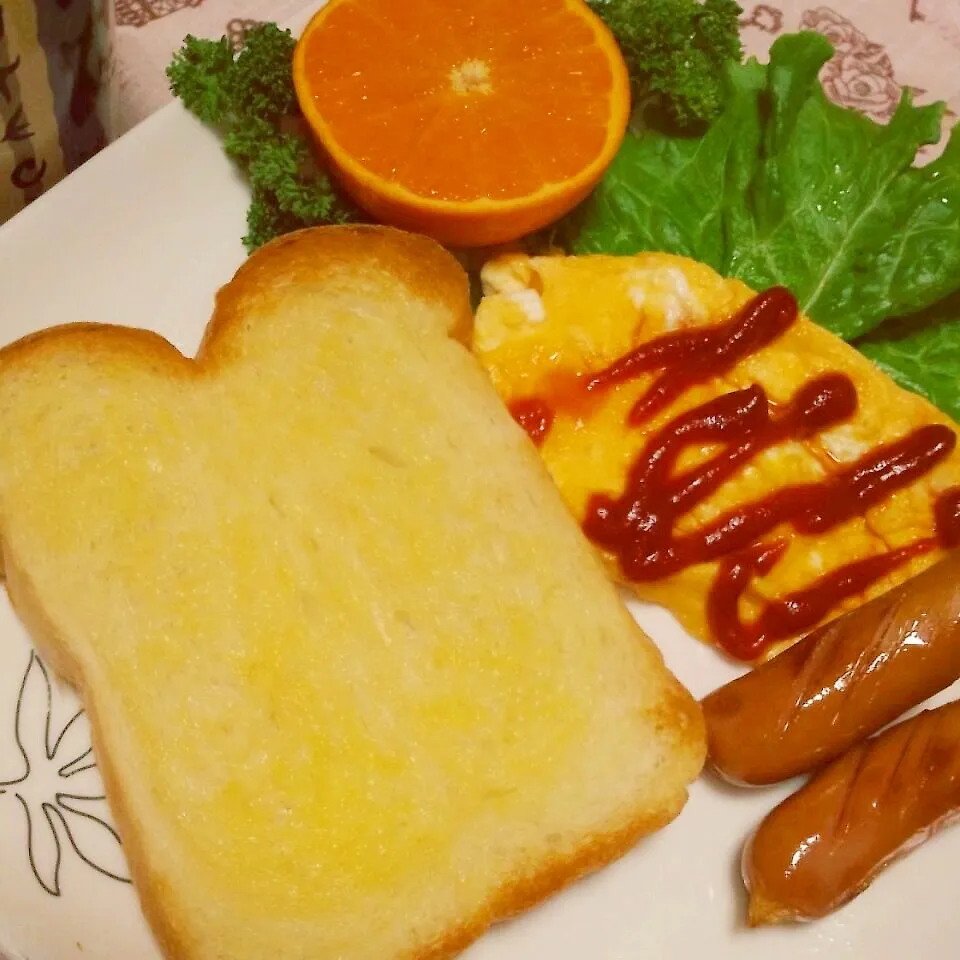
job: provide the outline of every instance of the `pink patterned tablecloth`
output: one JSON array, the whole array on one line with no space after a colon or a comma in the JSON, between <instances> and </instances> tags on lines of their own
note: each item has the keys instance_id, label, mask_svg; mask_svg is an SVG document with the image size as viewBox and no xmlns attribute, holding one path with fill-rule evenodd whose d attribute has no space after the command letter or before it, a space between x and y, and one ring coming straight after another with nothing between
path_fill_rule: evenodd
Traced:
<instances>
[{"instance_id":1,"label":"pink patterned tablecloth","mask_svg":"<svg viewBox=\"0 0 960 960\"><path fill-rule=\"evenodd\" d=\"M945 123L952 123L960 108L960 0L834 0L821 6L810 0L775 0L771 3L754 4L743 1L742 33L747 51L762 57L779 33L811 28L825 34L836 44L836 57L824 70L823 79L828 95L840 102L860 109L881 120L889 118L904 86L912 88L919 104L942 98L951 106ZM212 37L228 34L238 41L250 21L271 20L283 23L299 20L319 4L317 0L115 0L117 30L117 75L120 86L120 128L127 129L170 100L163 70L186 33Z\"/></svg>"}]
</instances>

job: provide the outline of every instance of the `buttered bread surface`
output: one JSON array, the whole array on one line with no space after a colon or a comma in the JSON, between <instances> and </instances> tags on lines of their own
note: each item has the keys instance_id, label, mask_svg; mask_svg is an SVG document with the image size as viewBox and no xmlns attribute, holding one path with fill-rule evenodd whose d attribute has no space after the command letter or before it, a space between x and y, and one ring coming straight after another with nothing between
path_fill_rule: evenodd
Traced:
<instances>
[{"instance_id":1,"label":"buttered bread surface","mask_svg":"<svg viewBox=\"0 0 960 960\"><path fill-rule=\"evenodd\" d=\"M468 322L465 285L454 263L430 243L391 231L331 228L288 237L256 254L223 291L197 363L148 333L78 326L40 334L0 353L0 516L8 590L44 654L80 688L93 720L97 750L146 913L171 957L385 958L451 955L490 923L609 859L678 813L704 753L699 712L625 611L520 429L513 423L467 350L451 336Z\"/></svg>"}]
</instances>

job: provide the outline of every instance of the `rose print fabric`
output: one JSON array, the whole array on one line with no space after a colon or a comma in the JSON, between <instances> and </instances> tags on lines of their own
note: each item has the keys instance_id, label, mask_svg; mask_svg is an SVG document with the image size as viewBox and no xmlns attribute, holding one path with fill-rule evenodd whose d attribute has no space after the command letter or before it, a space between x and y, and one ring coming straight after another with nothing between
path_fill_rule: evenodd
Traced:
<instances>
[{"instance_id":1,"label":"rose print fabric","mask_svg":"<svg viewBox=\"0 0 960 960\"><path fill-rule=\"evenodd\" d=\"M949 105L944 124L945 133L960 112L960 25L960 0L838 0L822 5L794 0L765 4L753 4L740 0L745 12L741 20L741 34L748 52L762 57L780 33L812 29L830 38L836 53L820 75L827 95L839 104L860 110L882 123L892 116L903 90L908 88L919 105L942 99ZM933 148L923 151L921 162L931 159L938 151Z\"/></svg>"},{"instance_id":2,"label":"rose print fabric","mask_svg":"<svg viewBox=\"0 0 960 960\"><path fill-rule=\"evenodd\" d=\"M805 29L821 32L833 41L837 54L824 69L822 79L827 95L838 103L856 108L882 123L890 118L903 89L909 89L919 104L943 98L949 105L945 128L955 121L960 105L960 0L832 0L824 5L808 0L776 0L768 4L742 0L741 32L748 53L764 58L771 43L783 32ZM319 4L319 0L0 0L0 137L0 183L8 183L16 162L25 158L23 115L28 118L38 168L21 168L21 181L28 172L26 189L0 189L0 222L89 154L90 141L70 159L59 153L49 119L42 134L39 117L50 109L20 101L3 83L18 52L10 43L10 9L39 6L76 8L106 2L115 20L114 40L116 84L120 91L116 127L122 133L171 100L163 70L186 33L210 37L228 35L237 44L249 24L268 19L298 28ZM41 182L30 183L45 160L47 165ZM19 69L24 78L32 65L23 57ZM933 148L923 152L921 163L937 153Z\"/></svg>"},{"instance_id":3,"label":"rose print fabric","mask_svg":"<svg viewBox=\"0 0 960 960\"><path fill-rule=\"evenodd\" d=\"M859 109L878 121L890 120L902 93L895 80L892 61L882 45L871 41L866 34L852 22L827 6L804 11L800 19L800 28L818 32L826 36L834 45L835 55L822 74L821 79L827 95L836 102Z\"/></svg>"},{"instance_id":4,"label":"rose print fabric","mask_svg":"<svg viewBox=\"0 0 960 960\"><path fill-rule=\"evenodd\" d=\"M829 36L838 52L821 77L830 98L863 111L881 122L890 117L903 87L910 87L919 103L946 98L954 111L960 112L960 70L954 67L960 56L960 0L834 0L822 5L810 0L782 0L757 4L742 0L741 32L748 52L764 58L771 43L781 32L811 29ZM236 39L249 22L268 19L297 27L318 4L320 0L115 0L117 17L122 126L130 127L169 100L163 69L187 32L212 38L226 34Z\"/></svg>"}]
</instances>

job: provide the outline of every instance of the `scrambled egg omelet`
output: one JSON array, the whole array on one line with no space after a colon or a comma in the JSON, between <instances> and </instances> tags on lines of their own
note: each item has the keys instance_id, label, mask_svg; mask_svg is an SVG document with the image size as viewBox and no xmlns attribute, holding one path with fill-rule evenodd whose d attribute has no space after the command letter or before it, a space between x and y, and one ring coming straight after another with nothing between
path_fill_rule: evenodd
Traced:
<instances>
[{"instance_id":1,"label":"scrambled egg omelet","mask_svg":"<svg viewBox=\"0 0 960 960\"><path fill-rule=\"evenodd\" d=\"M775 552L740 580L726 611L748 630L778 603L789 623L792 607L824 585L836 595L816 613L816 623L825 621L912 576L941 557L945 544L936 522L938 498L960 489L960 455L953 446L957 426L922 398L904 391L845 342L800 315L773 339L729 365L706 369L646 420L631 419L631 410L664 372L650 368L593 394L580 387L639 347L675 332L714 329L754 299L754 292L738 281L725 279L703 264L662 253L633 256L531 257L510 254L488 262L482 273L484 297L477 311L473 348L502 398L517 414L518 404L536 397L551 413L534 434L547 467L576 518L587 527L598 497L611 501L623 496L637 458L651 455L652 440L685 414L724 395L759 387L772 421L795 401L799 391L818 377L840 374L857 392L849 413L821 429L784 434L776 443L760 445L706 495L696 497L672 521L672 537L693 539L727 517L768 504L781 492L801 488L833 497L828 481L885 444L893 444L932 424L950 440L927 465L902 482L893 476L900 467L881 464L873 473L887 472L890 489L832 525L782 523L764 532L761 545L775 545ZM612 574L632 587L640 598L667 606L692 635L724 645L718 620L717 585L742 553L742 543L728 555L713 550L709 560L681 564L658 577L631 577L615 551L598 546ZM713 461L730 445L725 441L685 445L671 469L674 477ZM796 631L784 630L739 658L764 660L817 625L798 619ZM848 571L873 570L860 584ZM690 372L679 363L675 373L682 378Z\"/></svg>"}]
</instances>

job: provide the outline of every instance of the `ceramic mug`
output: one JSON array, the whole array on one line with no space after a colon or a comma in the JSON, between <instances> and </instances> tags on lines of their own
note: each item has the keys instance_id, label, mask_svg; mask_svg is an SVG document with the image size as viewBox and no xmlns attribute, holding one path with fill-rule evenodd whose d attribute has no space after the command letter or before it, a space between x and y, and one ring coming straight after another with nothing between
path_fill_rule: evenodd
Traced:
<instances>
[{"instance_id":1,"label":"ceramic mug","mask_svg":"<svg viewBox=\"0 0 960 960\"><path fill-rule=\"evenodd\" d=\"M9 218L108 143L115 130L117 109L112 53L113 31L113 0L0 0L0 223Z\"/></svg>"}]
</instances>

